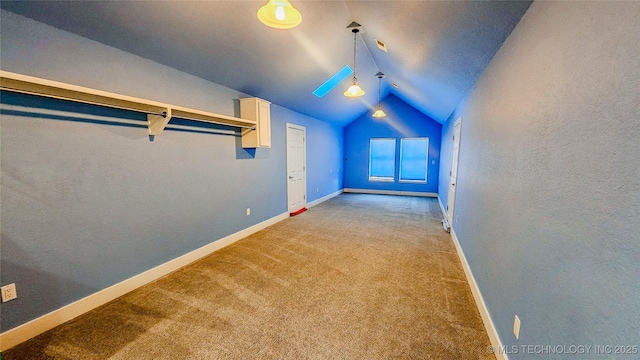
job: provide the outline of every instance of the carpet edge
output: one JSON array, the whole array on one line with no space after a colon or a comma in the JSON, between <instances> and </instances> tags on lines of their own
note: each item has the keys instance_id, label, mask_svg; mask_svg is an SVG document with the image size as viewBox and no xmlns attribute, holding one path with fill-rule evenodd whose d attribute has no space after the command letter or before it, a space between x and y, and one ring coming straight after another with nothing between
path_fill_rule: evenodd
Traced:
<instances>
[{"instance_id":1,"label":"carpet edge","mask_svg":"<svg viewBox=\"0 0 640 360\"><path fill-rule=\"evenodd\" d=\"M459 242L459 240L452 226L450 233L458 256L462 265L467 281L469 284L478 310L480 314L486 331L488 335L496 357L497 359L508 360L507 354L502 351L503 345L495 327L487 307L485 303L480 290L478 286ZM439 195L438 194L437 199L444 219L447 219L447 214Z\"/></svg>"},{"instance_id":2,"label":"carpet edge","mask_svg":"<svg viewBox=\"0 0 640 360\"><path fill-rule=\"evenodd\" d=\"M349 193L357 193L370 194L389 195L412 196L426 197L430 197L434 198L438 197L438 194L433 192L424 192L406 191L384 190L370 189L348 188L344 188L342 192Z\"/></svg>"},{"instance_id":3,"label":"carpet edge","mask_svg":"<svg viewBox=\"0 0 640 360\"><path fill-rule=\"evenodd\" d=\"M339 190L322 197L312 201L306 204L306 207L309 208L313 207L343 193L343 189Z\"/></svg>"}]
</instances>

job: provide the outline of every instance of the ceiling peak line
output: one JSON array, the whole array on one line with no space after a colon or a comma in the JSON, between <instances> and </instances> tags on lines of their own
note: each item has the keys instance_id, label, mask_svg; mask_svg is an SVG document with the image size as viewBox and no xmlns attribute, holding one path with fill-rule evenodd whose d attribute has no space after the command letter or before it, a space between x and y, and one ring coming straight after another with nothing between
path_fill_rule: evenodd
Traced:
<instances>
[{"instance_id":1,"label":"ceiling peak line","mask_svg":"<svg viewBox=\"0 0 640 360\"><path fill-rule=\"evenodd\" d=\"M361 34L362 43L363 41L364 46L368 53L370 58L374 64L378 72L381 72L380 68L372 54L372 53L367 45L366 41L364 39Z\"/></svg>"},{"instance_id":2,"label":"ceiling peak line","mask_svg":"<svg viewBox=\"0 0 640 360\"><path fill-rule=\"evenodd\" d=\"M365 49L366 49L368 54L369 54L369 57L375 66L376 70L379 72L381 72L380 68L372 54L372 53L367 45L367 44L362 35L364 33L363 26L355 21L352 21L347 27L347 29L351 31L356 33L360 33L360 37Z\"/></svg>"},{"instance_id":3,"label":"ceiling peak line","mask_svg":"<svg viewBox=\"0 0 640 360\"><path fill-rule=\"evenodd\" d=\"M353 17L349 8L346 2L346 0L344 0L342 1L346 11L347 11L348 17L349 19L353 19Z\"/></svg>"},{"instance_id":4,"label":"ceiling peak line","mask_svg":"<svg viewBox=\"0 0 640 360\"><path fill-rule=\"evenodd\" d=\"M353 21L354 17L352 15L346 0L343 0L343 3L347 12L349 19L352 19L350 24L347 26L347 30L351 28L351 24L355 23L358 24L360 29L362 42L363 42L364 46L368 53L370 58L375 66L378 72L380 72L381 71L379 66L373 57L372 53L366 43L366 42L363 37L362 34L364 34L363 26L354 20Z\"/></svg>"}]
</instances>

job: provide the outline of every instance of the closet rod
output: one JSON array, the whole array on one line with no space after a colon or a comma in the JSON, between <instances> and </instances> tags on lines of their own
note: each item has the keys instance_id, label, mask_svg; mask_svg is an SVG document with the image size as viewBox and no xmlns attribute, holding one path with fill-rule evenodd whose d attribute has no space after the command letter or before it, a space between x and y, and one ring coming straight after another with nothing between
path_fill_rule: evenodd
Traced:
<instances>
[{"instance_id":1,"label":"closet rod","mask_svg":"<svg viewBox=\"0 0 640 360\"><path fill-rule=\"evenodd\" d=\"M256 125L255 121L250 120L227 117L222 115L212 116L209 115L180 110L181 109L172 108L172 117L208 123L251 129L255 129Z\"/></svg>"},{"instance_id":2,"label":"closet rod","mask_svg":"<svg viewBox=\"0 0 640 360\"><path fill-rule=\"evenodd\" d=\"M168 124L165 129L178 130L185 130L204 133L218 134L231 135L235 135L235 130L219 129L215 129L203 127L191 126L186 125Z\"/></svg>"}]
</instances>

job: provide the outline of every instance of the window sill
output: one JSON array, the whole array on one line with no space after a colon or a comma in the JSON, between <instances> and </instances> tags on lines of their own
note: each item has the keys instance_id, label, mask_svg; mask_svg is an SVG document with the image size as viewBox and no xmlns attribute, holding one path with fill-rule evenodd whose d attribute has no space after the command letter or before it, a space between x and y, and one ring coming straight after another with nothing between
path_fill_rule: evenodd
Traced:
<instances>
[{"instance_id":1,"label":"window sill","mask_svg":"<svg viewBox=\"0 0 640 360\"><path fill-rule=\"evenodd\" d=\"M372 182L395 182L395 179L376 178L369 178L369 181Z\"/></svg>"}]
</instances>

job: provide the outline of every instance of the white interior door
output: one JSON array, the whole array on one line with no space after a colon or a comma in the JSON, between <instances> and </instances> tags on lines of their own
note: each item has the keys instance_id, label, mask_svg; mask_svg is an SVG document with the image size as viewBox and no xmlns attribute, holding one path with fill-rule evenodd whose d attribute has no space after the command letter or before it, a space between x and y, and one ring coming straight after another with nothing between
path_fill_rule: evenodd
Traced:
<instances>
[{"instance_id":1,"label":"white interior door","mask_svg":"<svg viewBox=\"0 0 640 360\"><path fill-rule=\"evenodd\" d=\"M288 204L289 212L292 213L306 207L306 149L305 144L306 132L306 128L301 126L287 123L286 144L287 142L287 173L288 195Z\"/></svg>"},{"instance_id":2,"label":"white interior door","mask_svg":"<svg viewBox=\"0 0 640 360\"><path fill-rule=\"evenodd\" d=\"M449 226L453 226L453 220L455 199L457 182L458 163L459 155L460 138L461 130L461 118L459 118L454 125L452 148L451 166L450 175L449 185L448 189L447 208L447 218Z\"/></svg>"}]
</instances>

